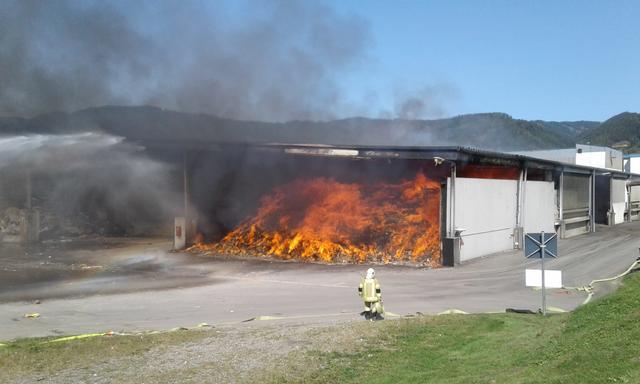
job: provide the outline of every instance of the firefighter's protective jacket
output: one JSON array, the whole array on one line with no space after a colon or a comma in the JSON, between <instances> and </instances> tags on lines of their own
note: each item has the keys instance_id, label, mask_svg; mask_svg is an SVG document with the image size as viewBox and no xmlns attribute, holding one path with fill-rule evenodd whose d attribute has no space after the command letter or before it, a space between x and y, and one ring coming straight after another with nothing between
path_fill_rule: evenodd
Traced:
<instances>
[{"instance_id":1,"label":"firefighter's protective jacket","mask_svg":"<svg viewBox=\"0 0 640 384\"><path fill-rule=\"evenodd\" d=\"M381 297L381 289L378 280L374 278L372 279L362 278L358 288L359 295L363 298L364 302L372 303L380 301Z\"/></svg>"}]
</instances>

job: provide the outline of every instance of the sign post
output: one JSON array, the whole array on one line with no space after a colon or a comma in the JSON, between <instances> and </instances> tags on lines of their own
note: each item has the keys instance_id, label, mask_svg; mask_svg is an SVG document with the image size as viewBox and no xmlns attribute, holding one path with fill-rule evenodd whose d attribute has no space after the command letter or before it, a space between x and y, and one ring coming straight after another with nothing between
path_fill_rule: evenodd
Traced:
<instances>
[{"instance_id":1,"label":"sign post","mask_svg":"<svg viewBox=\"0 0 640 384\"><path fill-rule=\"evenodd\" d=\"M545 254L545 250L546 246L543 241L540 245L541 259L540 257L541 263L541 281L542 287L541 285L542 299L542 308L543 316L546 316L546 297L545 274L544 264ZM544 240L544 231L542 231L541 234L542 239Z\"/></svg>"},{"instance_id":2,"label":"sign post","mask_svg":"<svg viewBox=\"0 0 640 384\"><path fill-rule=\"evenodd\" d=\"M546 316L546 294L544 261L546 257L557 258L557 234L548 235L542 231L539 233L527 233L525 236L524 253L526 258L540 258L541 262L541 284L542 306L542 310L543 316Z\"/></svg>"}]
</instances>

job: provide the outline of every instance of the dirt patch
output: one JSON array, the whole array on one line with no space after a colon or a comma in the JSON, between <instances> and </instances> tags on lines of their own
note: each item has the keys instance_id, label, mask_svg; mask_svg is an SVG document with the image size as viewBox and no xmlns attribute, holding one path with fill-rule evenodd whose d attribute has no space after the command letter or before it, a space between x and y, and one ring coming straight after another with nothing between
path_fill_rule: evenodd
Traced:
<instances>
[{"instance_id":1,"label":"dirt patch","mask_svg":"<svg viewBox=\"0 0 640 384\"><path fill-rule=\"evenodd\" d=\"M105 348L118 348L117 344L98 344L92 354L96 356L103 355L107 358L87 360L82 356L65 363L66 367L49 374L42 374L46 370L46 355L41 357L44 369L40 372L24 372L16 371L12 377L5 377L12 383L30 383L34 382L59 383L81 382L100 383L141 383L145 382L162 383L176 382L199 383L241 383L262 381L284 376L299 377L314 363L313 356L308 353L349 351L364 343L362 327L368 327L367 337L381 328L374 324L362 322L338 325L298 324L269 322L240 327L214 328L207 330L179 331L188 334L193 332L191 340L185 342L183 338L174 338L142 348L134 354L120 357L100 352Z\"/></svg>"}]
</instances>

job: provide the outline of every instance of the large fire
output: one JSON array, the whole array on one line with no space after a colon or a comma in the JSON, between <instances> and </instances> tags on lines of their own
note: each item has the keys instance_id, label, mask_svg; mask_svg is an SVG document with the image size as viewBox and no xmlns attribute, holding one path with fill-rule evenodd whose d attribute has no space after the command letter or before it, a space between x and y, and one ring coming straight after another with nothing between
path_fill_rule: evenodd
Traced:
<instances>
[{"instance_id":1,"label":"large fire","mask_svg":"<svg viewBox=\"0 0 640 384\"><path fill-rule=\"evenodd\" d=\"M233 254L268 255L284 259L318 260L328 262L362 262L367 261L384 262L421 263L436 266L440 264L440 227L439 222L440 186L437 181L428 178L420 171L413 179L392 183L346 183L323 177L296 180L276 188L263 198L255 216L242 223L218 242L213 244L198 243L192 248L199 251L208 251Z\"/></svg>"}]
</instances>

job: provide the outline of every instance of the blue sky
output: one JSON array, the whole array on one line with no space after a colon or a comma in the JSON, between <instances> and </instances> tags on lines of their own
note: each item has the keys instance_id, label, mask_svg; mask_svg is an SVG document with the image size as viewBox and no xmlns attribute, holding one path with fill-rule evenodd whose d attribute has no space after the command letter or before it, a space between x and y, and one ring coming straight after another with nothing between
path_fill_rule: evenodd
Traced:
<instances>
[{"instance_id":1,"label":"blue sky","mask_svg":"<svg viewBox=\"0 0 640 384\"><path fill-rule=\"evenodd\" d=\"M603 120L623 111L640 111L640 1L382 1L336 0L329 3L340 12L357 14L368 23L372 36L365 62L343 76L345 91L351 98L360 100L376 93L375 103L390 105L398 91L426 87L436 93L432 102L442 104L446 116L468 113L497 111L507 113L517 118L553 120Z\"/></svg>"}]
</instances>

